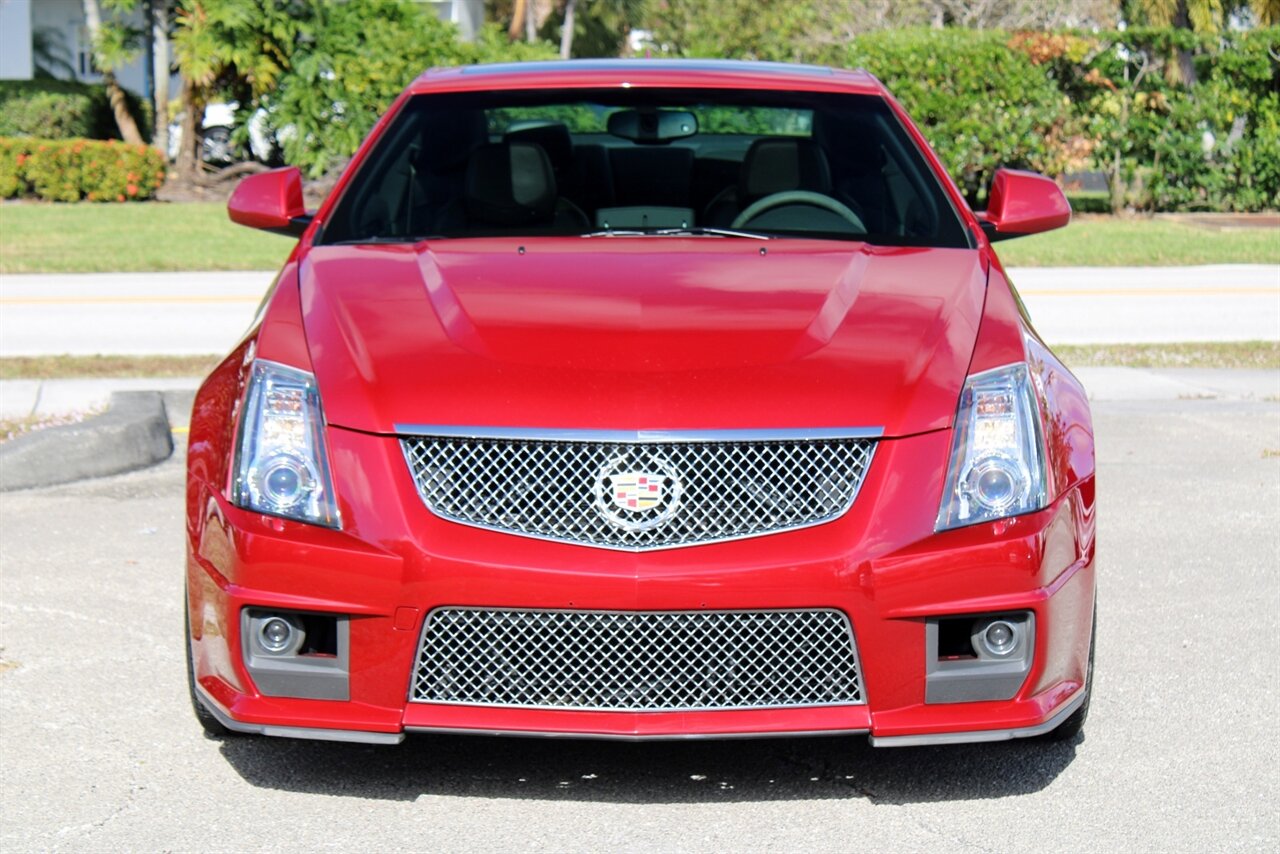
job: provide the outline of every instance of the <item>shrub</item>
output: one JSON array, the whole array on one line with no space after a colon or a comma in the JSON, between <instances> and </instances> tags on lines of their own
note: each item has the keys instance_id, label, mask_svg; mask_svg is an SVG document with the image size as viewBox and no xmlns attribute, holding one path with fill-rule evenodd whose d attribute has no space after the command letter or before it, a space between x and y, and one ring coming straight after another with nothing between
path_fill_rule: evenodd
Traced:
<instances>
[{"instance_id":1,"label":"shrub","mask_svg":"<svg viewBox=\"0 0 1280 854\"><path fill-rule=\"evenodd\" d=\"M1164 210L1264 210L1280 206L1280 62L1280 28L1207 36L1183 30L1134 29L1121 33L1016 35L1009 45L1028 54L1071 99L1074 111L1088 129L1094 165L1107 171L1112 185L1112 207ZM1195 80L1187 79L1179 56L1190 57L1195 70Z\"/></svg>"},{"instance_id":2,"label":"shrub","mask_svg":"<svg viewBox=\"0 0 1280 854\"><path fill-rule=\"evenodd\" d=\"M104 86L52 79L37 79L26 81L0 81L0 137L28 136L46 139L111 139L119 137L112 110ZM128 108L145 134L150 126L150 107L130 93L127 97Z\"/></svg>"},{"instance_id":3,"label":"shrub","mask_svg":"<svg viewBox=\"0 0 1280 854\"><path fill-rule=\"evenodd\" d=\"M699 0L664 0L655 33L667 49L680 55L797 59L844 67L862 67L878 76L904 105L971 203L980 204L996 166L1026 167L1052 175L1087 169L1103 169L1112 185L1110 206L1157 210L1263 210L1280 208L1280 27L1202 34L1183 29L1132 28L1122 32L1002 32L958 29L875 31L845 42L830 39L798 40L793 31L806 25L800 13L806 4L772 0L732 0L708 22L694 16ZM747 6L760 7L752 24L734 28L725 23ZM1188 57L1195 72L1193 80L1185 72ZM1084 204L1096 209L1100 201L1094 197Z\"/></svg>"},{"instance_id":4,"label":"shrub","mask_svg":"<svg viewBox=\"0 0 1280 854\"><path fill-rule=\"evenodd\" d=\"M1072 191L1068 190L1065 194L1074 213L1098 213L1105 214L1111 211L1111 202L1110 195L1107 191L1085 190Z\"/></svg>"},{"instance_id":5,"label":"shrub","mask_svg":"<svg viewBox=\"0 0 1280 854\"><path fill-rule=\"evenodd\" d=\"M1280 55L1280 27L1235 36L1227 48L1197 58L1198 81L1190 89L1168 98L1168 108L1160 125L1147 131L1142 153L1153 166L1149 189L1152 207L1163 210L1257 210L1280 207L1280 64L1273 58Z\"/></svg>"},{"instance_id":6,"label":"shrub","mask_svg":"<svg viewBox=\"0 0 1280 854\"><path fill-rule=\"evenodd\" d=\"M839 55L840 65L864 68L883 80L921 129L966 197L975 205L984 197L995 170L1001 165L1058 174L1067 166L1067 142L1078 125L1062 92L1026 55L1007 47L1007 33L950 29L884 31L860 36Z\"/></svg>"},{"instance_id":7,"label":"shrub","mask_svg":"<svg viewBox=\"0 0 1280 854\"><path fill-rule=\"evenodd\" d=\"M21 138L0 138L0 198L34 196L51 201L119 201L142 200L152 198L164 179L166 164L162 155L151 147L128 145L114 141L76 140L51 140L25 137Z\"/></svg>"}]
</instances>

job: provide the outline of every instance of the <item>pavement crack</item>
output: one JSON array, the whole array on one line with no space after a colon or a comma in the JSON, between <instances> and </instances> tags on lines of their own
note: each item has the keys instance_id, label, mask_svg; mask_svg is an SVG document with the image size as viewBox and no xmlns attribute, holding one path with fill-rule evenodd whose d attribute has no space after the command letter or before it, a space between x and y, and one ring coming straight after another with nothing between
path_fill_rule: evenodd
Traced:
<instances>
[{"instance_id":1,"label":"pavement crack","mask_svg":"<svg viewBox=\"0 0 1280 854\"><path fill-rule=\"evenodd\" d=\"M57 616L107 627L118 633L122 632L136 638L155 644L162 642L158 636L144 632L118 622L95 617L70 610L28 604L18 605L0 602L0 609L13 613L34 614L45 616Z\"/></svg>"},{"instance_id":2,"label":"pavement crack","mask_svg":"<svg viewBox=\"0 0 1280 854\"><path fill-rule=\"evenodd\" d=\"M58 835L64 837L74 835L79 835L82 841L87 840L103 829L109 824L126 814L136 811L137 807L135 800L137 793L146 790L147 786L131 781L123 801L115 806L109 813L99 819L59 830Z\"/></svg>"}]
</instances>

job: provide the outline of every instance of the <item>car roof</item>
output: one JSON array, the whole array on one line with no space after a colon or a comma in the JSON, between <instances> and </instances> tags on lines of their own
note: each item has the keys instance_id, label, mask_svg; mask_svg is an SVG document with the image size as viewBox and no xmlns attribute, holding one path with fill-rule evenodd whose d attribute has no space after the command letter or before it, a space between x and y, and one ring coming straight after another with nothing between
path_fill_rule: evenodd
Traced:
<instances>
[{"instance_id":1,"label":"car roof","mask_svg":"<svg viewBox=\"0 0 1280 854\"><path fill-rule=\"evenodd\" d=\"M533 62L505 63L429 69L409 87L412 93L479 90L544 88L626 88L637 87L731 88L846 92L883 95L886 91L875 77L863 70L847 70L822 66L769 62L702 59L586 59Z\"/></svg>"}]
</instances>

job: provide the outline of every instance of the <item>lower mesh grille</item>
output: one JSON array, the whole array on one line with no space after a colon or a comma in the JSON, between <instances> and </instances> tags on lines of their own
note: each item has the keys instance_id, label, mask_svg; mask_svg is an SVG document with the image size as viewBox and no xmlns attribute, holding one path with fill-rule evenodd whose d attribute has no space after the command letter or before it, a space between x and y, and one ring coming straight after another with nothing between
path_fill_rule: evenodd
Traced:
<instances>
[{"instance_id":1,"label":"lower mesh grille","mask_svg":"<svg viewBox=\"0 0 1280 854\"><path fill-rule=\"evenodd\" d=\"M863 703L855 645L849 622L841 611L802 610L711 612L623 612L496 610L441 608L428 614L411 696L411 701L475 705L621 711L712 710L853 704Z\"/></svg>"}]
</instances>

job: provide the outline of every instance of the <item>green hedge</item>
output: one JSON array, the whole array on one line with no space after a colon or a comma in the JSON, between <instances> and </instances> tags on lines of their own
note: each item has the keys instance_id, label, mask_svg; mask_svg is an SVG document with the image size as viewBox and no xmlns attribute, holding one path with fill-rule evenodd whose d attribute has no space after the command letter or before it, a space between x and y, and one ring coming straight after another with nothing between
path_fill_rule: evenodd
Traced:
<instances>
[{"instance_id":1,"label":"green hedge","mask_svg":"<svg viewBox=\"0 0 1280 854\"><path fill-rule=\"evenodd\" d=\"M51 140L28 138L0 138L0 198L35 196L44 200L71 202L83 200L104 202L152 199L165 177L166 163L161 154L151 147L124 144L116 141L74 140Z\"/></svg>"},{"instance_id":2,"label":"green hedge","mask_svg":"<svg viewBox=\"0 0 1280 854\"><path fill-rule=\"evenodd\" d=\"M27 136L49 139L114 139L120 137L104 86L52 79L37 79L26 81L0 81L0 137ZM129 92L126 97L129 110L145 135L150 127L150 107Z\"/></svg>"},{"instance_id":3,"label":"green hedge","mask_svg":"<svg viewBox=\"0 0 1280 854\"><path fill-rule=\"evenodd\" d=\"M816 24L805 16L803 3L756 2L764 25L741 28L722 38L719 34L733 17L727 8L716 19L680 29L682 40L659 31L660 43L671 44L673 53L691 56L786 59L866 69L881 78L914 118L971 203L981 206L994 169L1002 165L1028 168L1054 175L1090 169L1105 170L1113 187L1108 207L1174 211L1197 210L1255 211L1280 208L1280 27L1202 35L1185 30L1135 28L1122 32L1015 33L954 28L891 30L868 33L847 41L811 37ZM696 21L697 0L666 0L667 14ZM1195 79L1185 77L1183 60L1190 60ZM732 0L732 9L751 7L750 0Z\"/></svg>"},{"instance_id":4,"label":"green hedge","mask_svg":"<svg viewBox=\"0 0 1280 854\"><path fill-rule=\"evenodd\" d=\"M1204 36L1181 30L1136 29L1120 33L1021 34L1009 38L1010 48L1027 54L1070 101L1074 122L1071 158L1076 166L1094 166L1110 173L1114 207L1177 211L1196 210L1253 211L1280 208L1280 28L1272 27L1243 32ZM1190 59L1195 79L1186 79L1180 57Z\"/></svg>"},{"instance_id":5,"label":"green hedge","mask_svg":"<svg viewBox=\"0 0 1280 854\"><path fill-rule=\"evenodd\" d=\"M935 31L884 31L858 38L840 57L842 65L867 69L883 80L918 124L966 196L975 201L984 196L996 167L1009 166L1056 174L1064 167L1060 141L1073 123L1070 107L1057 86L1025 55L1006 46L1007 35L961 29Z\"/></svg>"},{"instance_id":6,"label":"green hedge","mask_svg":"<svg viewBox=\"0 0 1280 854\"><path fill-rule=\"evenodd\" d=\"M1257 211L1280 206L1280 27L1204 37L1184 31L1136 29L1121 33L1015 33L956 30L882 32L860 37L827 59L841 65L864 67L881 78L915 119L971 202L981 204L994 169L1001 165L1029 168L1052 175L1094 167L1106 171L1114 188L1110 207L1168 211L1201 210ZM1191 56L1196 80L1182 79L1179 54Z\"/></svg>"}]
</instances>

